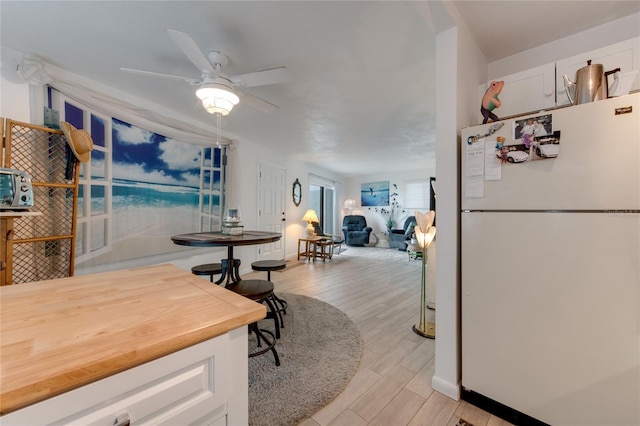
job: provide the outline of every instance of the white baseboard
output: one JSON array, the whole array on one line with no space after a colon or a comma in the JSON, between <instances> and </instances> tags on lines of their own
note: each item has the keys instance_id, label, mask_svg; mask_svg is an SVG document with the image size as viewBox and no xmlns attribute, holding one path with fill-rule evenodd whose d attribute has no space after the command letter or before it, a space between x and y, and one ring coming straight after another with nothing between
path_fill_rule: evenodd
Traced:
<instances>
[{"instance_id":1,"label":"white baseboard","mask_svg":"<svg viewBox=\"0 0 640 426\"><path fill-rule=\"evenodd\" d=\"M457 401L461 400L460 399L461 393L461 388L460 383L452 383L444 380L436 376L432 376L432 389L433 389Z\"/></svg>"}]
</instances>

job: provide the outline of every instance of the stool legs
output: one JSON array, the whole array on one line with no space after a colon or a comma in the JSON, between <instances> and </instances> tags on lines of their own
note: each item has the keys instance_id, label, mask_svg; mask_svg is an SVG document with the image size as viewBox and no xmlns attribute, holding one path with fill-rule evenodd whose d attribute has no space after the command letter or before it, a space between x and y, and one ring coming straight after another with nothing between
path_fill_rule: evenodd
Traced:
<instances>
[{"instance_id":1,"label":"stool legs","mask_svg":"<svg viewBox=\"0 0 640 426\"><path fill-rule=\"evenodd\" d=\"M273 297L273 293L269 298L265 298L262 302L266 303L269 308L270 312L267 314L267 318L272 317L274 321L275 335L276 339L280 339L281 336L280 329L284 325L278 320L281 320L278 309L276 307L272 302L271 299Z\"/></svg>"},{"instance_id":2,"label":"stool legs","mask_svg":"<svg viewBox=\"0 0 640 426\"><path fill-rule=\"evenodd\" d=\"M286 310L288 306L287 302L277 296L274 291L271 297L280 321L280 327L284 328L284 324L282 316L283 312L286 316ZM267 281L272 282L270 277L271 271L267 269Z\"/></svg>"},{"instance_id":3,"label":"stool legs","mask_svg":"<svg viewBox=\"0 0 640 426\"><path fill-rule=\"evenodd\" d=\"M256 322L249 325L249 331L256 334L257 344L258 347L261 347L261 340L265 341L266 347L257 351L249 353L249 357L257 356L265 353L270 350L273 354L275 361L276 366L281 366L279 356L275 348L275 344L276 338L272 332L268 330L260 329L257 322ZM266 335L270 336L269 340Z\"/></svg>"}]
</instances>

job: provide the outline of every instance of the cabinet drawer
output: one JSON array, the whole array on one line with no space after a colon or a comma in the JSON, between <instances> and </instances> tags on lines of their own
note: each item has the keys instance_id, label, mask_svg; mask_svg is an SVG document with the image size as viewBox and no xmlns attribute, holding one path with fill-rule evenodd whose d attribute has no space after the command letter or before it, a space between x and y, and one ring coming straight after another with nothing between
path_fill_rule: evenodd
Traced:
<instances>
[{"instance_id":1,"label":"cabinet drawer","mask_svg":"<svg viewBox=\"0 0 640 426\"><path fill-rule=\"evenodd\" d=\"M215 338L52 398L6 415L1 420L3 426L31 424L36 425L114 425L116 419L129 418L132 425L147 424L210 424L213 420L225 417L229 395L229 373L225 367L230 361L230 347L228 334Z\"/></svg>"}]
</instances>

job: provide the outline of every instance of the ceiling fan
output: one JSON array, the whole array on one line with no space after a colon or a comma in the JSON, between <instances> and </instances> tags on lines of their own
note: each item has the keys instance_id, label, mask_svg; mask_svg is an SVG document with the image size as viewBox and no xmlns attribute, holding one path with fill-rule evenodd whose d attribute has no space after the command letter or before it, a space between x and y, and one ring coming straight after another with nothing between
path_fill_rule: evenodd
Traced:
<instances>
[{"instance_id":1,"label":"ceiling fan","mask_svg":"<svg viewBox=\"0 0 640 426\"><path fill-rule=\"evenodd\" d=\"M228 76L222 73L222 69L228 62L228 58L225 54L218 51L212 51L206 56L196 44L190 35L179 31L168 29L167 32L170 37L197 68L201 74L200 79L194 78L126 68L119 68L123 71L141 75L182 80L192 85L199 86L195 94L202 100L205 109L212 114L219 113L226 115L241 98L246 103L267 113L275 112L279 107L263 99L242 91L247 88L282 83L290 81L291 75L286 67L279 67L240 75Z\"/></svg>"}]
</instances>

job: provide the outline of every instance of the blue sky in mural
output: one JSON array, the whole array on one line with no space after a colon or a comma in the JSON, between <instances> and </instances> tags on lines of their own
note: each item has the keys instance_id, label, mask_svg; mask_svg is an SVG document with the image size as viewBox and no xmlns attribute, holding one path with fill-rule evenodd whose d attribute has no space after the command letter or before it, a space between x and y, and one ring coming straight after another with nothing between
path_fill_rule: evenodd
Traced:
<instances>
[{"instance_id":1,"label":"blue sky in mural","mask_svg":"<svg viewBox=\"0 0 640 426\"><path fill-rule=\"evenodd\" d=\"M114 179L118 179L159 184L199 188L199 164L201 152L201 146L179 142L129 124L114 118L112 122L113 130L112 170Z\"/></svg>"},{"instance_id":2,"label":"blue sky in mural","mask_svg":"<svg viewBox=\"0 0 640 426\"><path fill-rule=\"evenodd\" d=\"M199 223L199 183L201 146L177 141L112 118L112 172L111 201L113 213L113 242L126 246L129 240L145 241L150 238L158 237L167 238L162 243L171 243L167 236L196 231ZM158 250L156 242L150 242L144 250L139 243L134 246L139 248L133 253L128 253L128 257L144 256ZM104 197L99 200L104 203Z\"/></svg>"}]
</instances>

